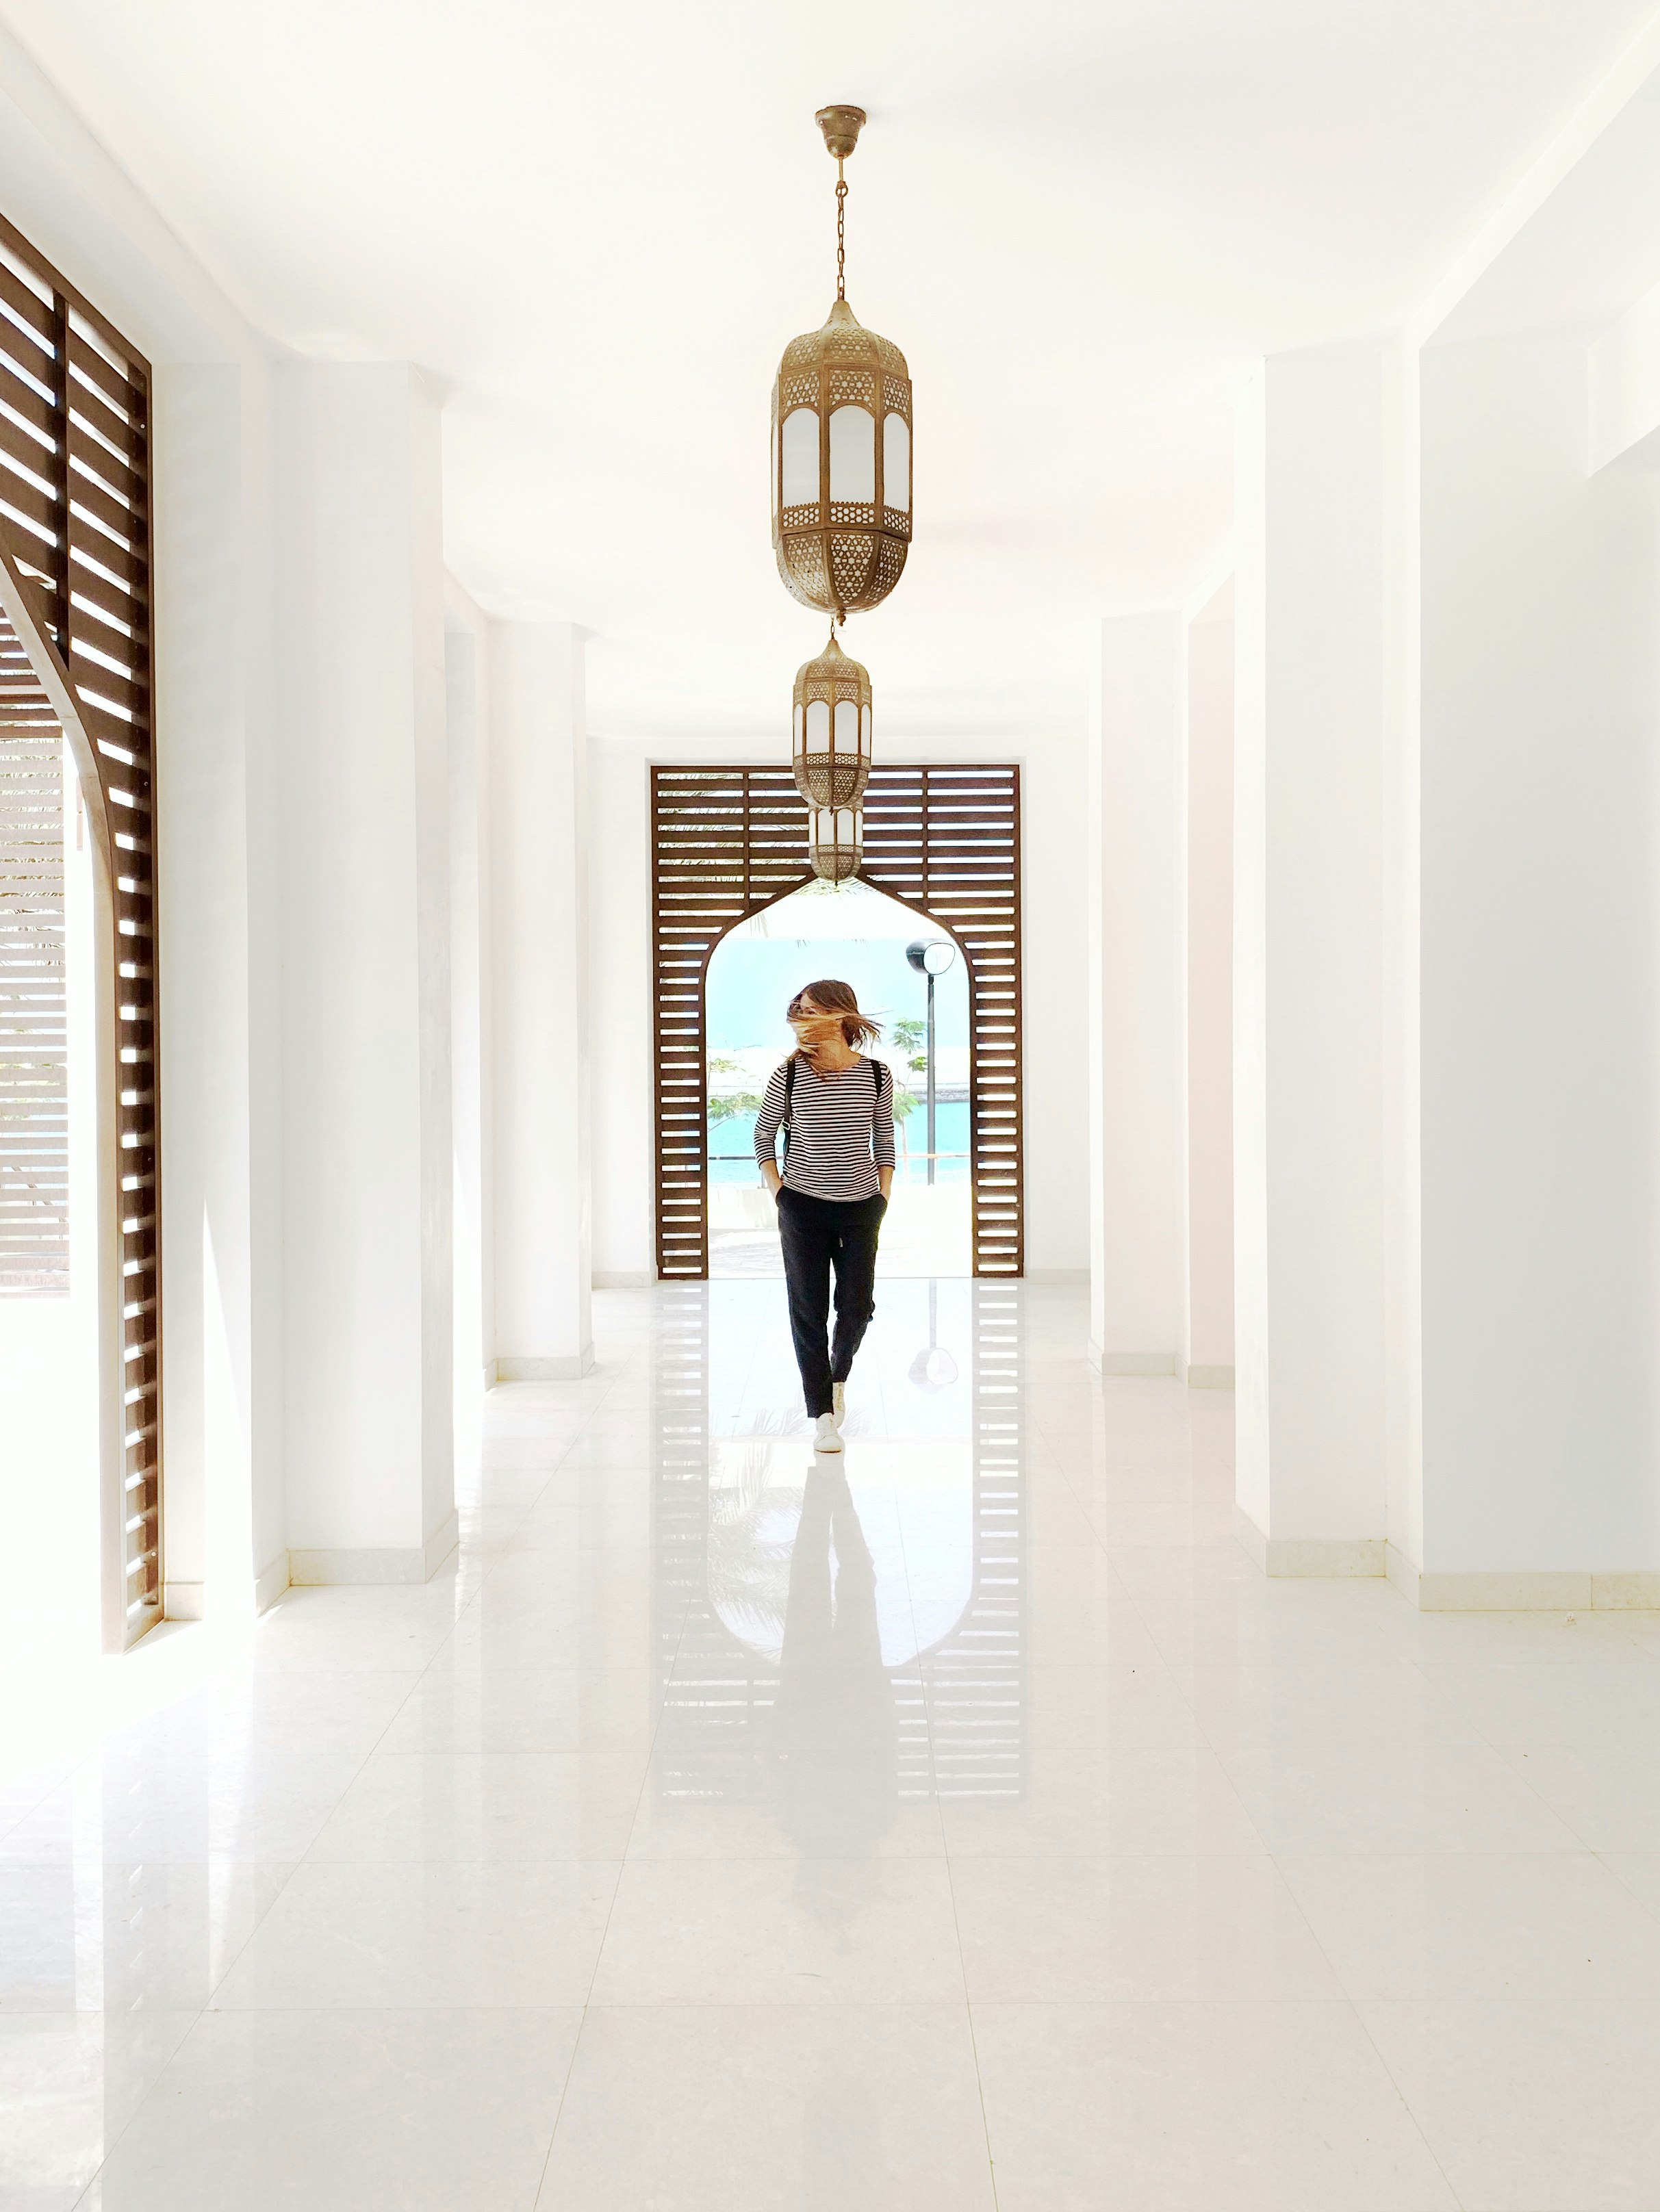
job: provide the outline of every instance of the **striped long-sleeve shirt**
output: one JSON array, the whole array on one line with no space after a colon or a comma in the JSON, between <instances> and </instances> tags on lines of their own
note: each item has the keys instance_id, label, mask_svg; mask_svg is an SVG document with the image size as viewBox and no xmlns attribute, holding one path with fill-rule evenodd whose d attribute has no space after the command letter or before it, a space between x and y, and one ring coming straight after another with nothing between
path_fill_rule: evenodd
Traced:
<instances>
[{"instance_id":1,"label":"striped long-sleeve shirt","mask_svg":"<svg viewBox=\"0 0 1660 2212\"><path fill-rule=\"evenodd\" d=\"M804 1058L797 1059L793 1096L788 1096L789 1140L782 1181L788 1188L827 1200L852 1201L870 1198L879 1189L879 1169L894 1165L892 1075L885 1065L860 1057L848 1068L821 1078ZM787 1061L772 1073L756 1125L755 1143L757 1163L775 1164L775 1140L787 1111Z\"/></svg>"}]
</instances>

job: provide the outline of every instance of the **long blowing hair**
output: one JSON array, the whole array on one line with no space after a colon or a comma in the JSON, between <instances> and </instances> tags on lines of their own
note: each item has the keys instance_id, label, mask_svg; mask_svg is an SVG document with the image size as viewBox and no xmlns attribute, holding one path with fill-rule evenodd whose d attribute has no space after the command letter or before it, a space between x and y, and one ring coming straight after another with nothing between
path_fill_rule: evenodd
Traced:
<instances>
[{"instance_id":1,"label":"long blowing hair","mask_svg":"<svg viewBox=\"0 0 1660 2212\"><path fill-rule=\"evenodd\" d=\"M842 1036L849 1048L858 1048L880 1041L881 1026L860 1012L854 989L846 982L836 979L822 979L803 987L789 1002L786 1018L792 1021L803 1018L803 1001L811 1000L815 1009L827 1018L839 1017Z\"/></svg>"}]
</instances>

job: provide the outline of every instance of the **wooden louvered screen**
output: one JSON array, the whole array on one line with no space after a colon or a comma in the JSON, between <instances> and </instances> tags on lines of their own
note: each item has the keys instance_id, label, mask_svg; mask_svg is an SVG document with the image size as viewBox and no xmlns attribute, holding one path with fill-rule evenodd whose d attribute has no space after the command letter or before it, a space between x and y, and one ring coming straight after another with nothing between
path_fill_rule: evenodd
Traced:
<instances>
[{"instance_id":1,"label":"wooden louvered screen","mask_svg":"<svg viewBox=\"0 0 1660 2212\"><path fill-rule=\"evenodd\" d=\"M55 712L10 624L0 614L0 1294L63 1295L69 1289L67 1012L65 949L63 733Z\"/></svg>"},{"instance_id":2,"label":"wooden louvered screen","mask_svg":"<svg viewBox=\"0 0 1660 2212\"><path fill-rule=\"evenodd\" d=\"M964 951L970 981L972 1244L975 1274L1018 1276L1023 1273L1019 770L1010 766L877 766L865 800L863 878L952 932ZM704 1278L708 1264L705 969L716 944L731 928L810 878L806 859L806 814L788 768L699 767L652 769L654 981L656 1018L657 1267L661 1278Z\"/></svg>"},{"instance_id":3,"label":"wooden louvered screen","mask_svg":"<svg viewBox=\"0 0 1660 2212\"><path fill-rule=\"evenodd\" d=\"M155 896L153 769L149 371L143 357L8 223L0 218L0 544L51 670L75 712L70 735L108 884L114 942L100 949L113 963L114 1066L100 1072L113 1099L118 1158L120 1374L107 1379L123 1404L118 1591L107 1608L125 1642L143 1632L161 1613L161 1288L159 1252Z\"/></svg>"}]
</instances>

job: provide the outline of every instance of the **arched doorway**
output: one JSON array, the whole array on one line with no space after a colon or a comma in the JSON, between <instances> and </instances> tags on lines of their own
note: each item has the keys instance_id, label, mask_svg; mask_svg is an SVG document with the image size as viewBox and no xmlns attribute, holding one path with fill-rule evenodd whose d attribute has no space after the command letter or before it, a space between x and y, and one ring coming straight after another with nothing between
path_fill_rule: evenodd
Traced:
<instances>
[{"instance_id":1,"label":"arched doorway","mask_svg":"<svg viewBox=\"0 0 1660 2212\"><path fill-rule=\"evenodd\" d=\"M72 761L90 848L96 1111L95 1251L100 1460L101 1480L103 1642L115 1649L135 1641L162 1613L161 1294L155 833L153 734L149 368L141 355L2 217L0 221L0 718L16 732L60 732Z\"/></svg>"},{"instance_id":2,"label":"arched doorway","mask_svg":"<svg viewBox=\"0 0 1660 2212\"><path fill-rule=\"evenodd\" d=\"M971 1273L967 1071L970 988L964 963L942 931L858 877L841 885L814 879L736 925L714 946L704 972L704 1010L708 1045L708 1270L711 1279L783 1273L776 1214L753 1152L757 1113L771 1073L792 1046L783 1012L795 989L816 976L846 980L884 1032L874 1051L891 1072L897 1159L889 1207L883 1222L881 1271L885 1278L953 1279ZM908 957L917 941L946 950L934 987L933 1140L927 1109L929 979Z\"/></svg>"},{"instance_id":3,"label":"arched doorway","mask_svg":"<svg viewBox=\"0 0 1660 2212\"><path fill-rule=\"evenodd\" d=\"M969 1092L973 1273L982 1277L1023 1273L1019 768L1009 764L984 767L902 766L876 768L866 798L864 879L952 935L964 953L970 993ZM708 1271L706 969L714 947L732 927L811 880L806 864L806 813L787 768L653 768L652 814L657 1266L663 1279L706 1278Z\"/></svg>"}]
</instances>

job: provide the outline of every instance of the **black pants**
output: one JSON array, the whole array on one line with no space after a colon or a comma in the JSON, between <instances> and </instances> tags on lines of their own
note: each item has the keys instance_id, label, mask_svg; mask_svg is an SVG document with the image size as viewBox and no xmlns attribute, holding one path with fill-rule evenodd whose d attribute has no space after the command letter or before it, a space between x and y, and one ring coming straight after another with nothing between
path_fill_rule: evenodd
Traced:
<instances>
[{"instance_id":1,"label":"black pants","mask_svg":"<svg viewBox=\"0 0 1660 2212\"><path fill-rule=\"evenodd\" d=\"M809 1418L832 1411L832 1382L845 1381L874 1310L873 1284L879 1234L887 1203L879 1194L862 1200L842 1202L821 1200L787 1188L781 1190L778 1206L791 1328ZM827 1340L832 1267L835 1274L836 1327L833 1350Z\"/></svg>"}]
</instances>

